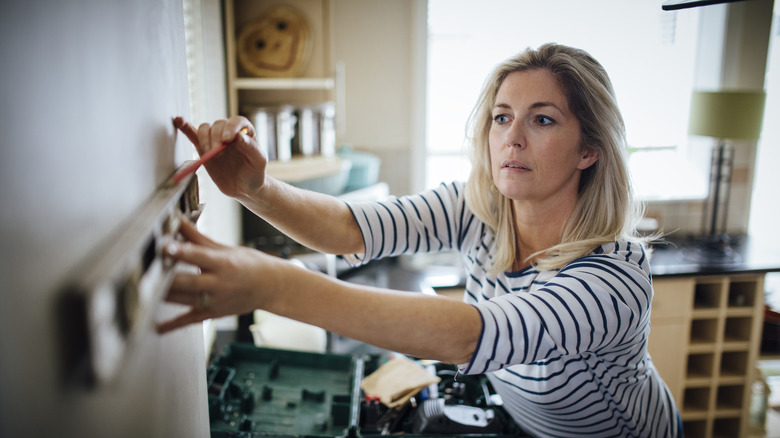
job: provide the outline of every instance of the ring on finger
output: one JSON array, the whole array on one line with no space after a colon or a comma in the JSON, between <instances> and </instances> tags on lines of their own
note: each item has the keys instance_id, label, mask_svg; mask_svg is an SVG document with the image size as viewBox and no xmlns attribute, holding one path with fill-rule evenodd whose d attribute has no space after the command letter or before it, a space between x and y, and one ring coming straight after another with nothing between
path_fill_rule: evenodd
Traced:
<instances>
[{"instance_id":1,"label":"ring on finger","mask_svg":"<svg viewBox=\"0 0 780 438\"><path fill-rule=\"evenodd\" d=\"M210 302L210 294L206 291L201 291L195 306L198 310L203 311L205 311L209 309L211 303Z\"/></svg>"}]
</instances>

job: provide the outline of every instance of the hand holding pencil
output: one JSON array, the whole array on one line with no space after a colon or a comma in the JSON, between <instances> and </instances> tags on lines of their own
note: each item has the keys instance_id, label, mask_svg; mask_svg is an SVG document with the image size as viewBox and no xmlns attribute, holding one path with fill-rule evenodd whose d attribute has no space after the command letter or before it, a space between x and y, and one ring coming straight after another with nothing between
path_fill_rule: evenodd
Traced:
<instances>
[{"instance_id":1,"label":"hand holding pencil","mask_svg":"<svg viewBox=\"0 0 780 438\"><path fill-rule=\"evenodd\" d=\"M224 194L231 197L239 197L252 194L262 186L265 180L267 158L254 137L255 129L245 117L235 116L225 120L218 120L212 124L202 123L197 129L190 123L178 116L173 120L174 126L182 132L194 145L201 158L190 168L186 168L175 175L172 179L181 178L194 171L203 164L213 181Z\"/></svg>"},{"instance_id":2,"label":"hand holding pencil","mask_svg":"<svg viewBox=\"0 0 780 438\"><path fill-rule=\"evenodd\" d=\"M229 142L222 142L220 145L203 154L198 160L176 173L172 178L173 182L177 183L184 179L187 176L196 171L202 165L206 163L224 150L228 146ZM244 134L248 134L248 128L244 127L240 132Z\"/></svg>"}]
</instances>

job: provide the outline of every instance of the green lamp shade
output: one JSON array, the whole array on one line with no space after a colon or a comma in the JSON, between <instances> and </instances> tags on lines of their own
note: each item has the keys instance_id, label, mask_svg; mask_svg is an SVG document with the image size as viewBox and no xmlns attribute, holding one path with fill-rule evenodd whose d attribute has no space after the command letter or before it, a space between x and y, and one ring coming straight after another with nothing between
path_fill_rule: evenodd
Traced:
<instances>
[{"instance_id":1,"label":"green lamp shade","mask_svg":"<svg viewBox=\"0 0 780 438\"><path fill-rule=\"evenodd\" d=\"M711 92L695 91L692 97L689 130L689 134L713 137L724 139L757 139L760 135L763 117L765 94L761 91L725 91Z\"/></svg>"}]
</instances>

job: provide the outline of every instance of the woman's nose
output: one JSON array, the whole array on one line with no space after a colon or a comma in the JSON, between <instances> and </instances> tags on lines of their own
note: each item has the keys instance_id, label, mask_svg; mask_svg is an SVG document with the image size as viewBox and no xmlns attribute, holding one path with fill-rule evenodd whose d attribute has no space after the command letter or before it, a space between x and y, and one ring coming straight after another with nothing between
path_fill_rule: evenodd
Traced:
<instances>
[{"instance_id":1,"label":"woman's nose","mask_svg":"<svg viewBox=\"0 0 780 438\"><path fill-rule=\"evenodd\" d=\"M517 124L513 124L506 132L505 145L508 147L515 147L524 148L526 145L526 143L521 127L517 126Z\"/></svg>"}]
</instances>

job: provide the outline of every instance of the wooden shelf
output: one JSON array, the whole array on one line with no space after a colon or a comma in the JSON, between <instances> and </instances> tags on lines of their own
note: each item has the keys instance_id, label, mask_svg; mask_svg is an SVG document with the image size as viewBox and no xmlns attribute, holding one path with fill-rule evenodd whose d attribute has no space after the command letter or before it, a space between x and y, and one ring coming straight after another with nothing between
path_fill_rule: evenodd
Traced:
<instances>
[{"instance_id":1,"label":"wooden shelf","mask_svg":"<svg viewBox=\"0 0 780 438\"><path fill-rule=\"evenodd\" d=\"M224 21L228 110L230 116L242 114L254 122L252 113L258 108L290 106L299 109L317 107L335 101L337 84L334 51L333 23L334 5L331 0L225 0L223 4L224 10ZM309 24L311 37L311 53L305 66L293 77L256 77L242 67L237 54L237 42L242 29L251 25L273 7L282 4L297 9ZM327 141L320 136L318 144L321 149L313 151L316 155L284 162L273 161L268 164L268 175L291 184L334 175L344 171L344 161L334 156L335 134ZM278 138L286 138L270 129L262 130L277 141L268 141L269 145L285 144ZM311 138L311 132L322 127L313 128L313 121L306 130ZM320 122L323 126L332 124L333 115L329 115L329 123ZM269 126L276 126L272 120ZM304 126L299 120L297 126ZM325 148L324 143L331 147Z\"/></svg>"},{"instance_id":2,"label":"wooden shelf","mask_svg":"<svg viewBox=\"0 0 780 438\"><path fill-rule=\"evenodd\" d=\"M344 160L338 157L310 156L312 157L298 157L286 162L273 161L268 163L267 174L276 179L286 182L298 182L337 174L343 170Z\"/></svg>"},{"instance_id":3,"label":"wooden shelf","mask_svg":"<svg viewBox=\"0 0 780 438\"><path fill-rule=\"evenodd\" d=\"M237 78L232 81L232 87L237 90L332 90L336 87L334 78Z\"/></svg>"},{"instance_id":4,"label":"wooden shelf","mask_svg":"<svg viewBox=\"0 0 780 438\"><path fill-rule=\"evenodd\" d=\"M333 3L329 0L224 0L227 90L229 115L238 115L244 107L262 107L270 104L289 103L303 103L320 104L327 100L334 100L336 86L334 52ZM306 18L311 27L312 43L312 51L306 67L297 77L267 78L253 76L240 67L236 52L238 34L243 27L260 17L271 7L279 4L285 4L299 10Z\"/></svg>"}]
</instances>

